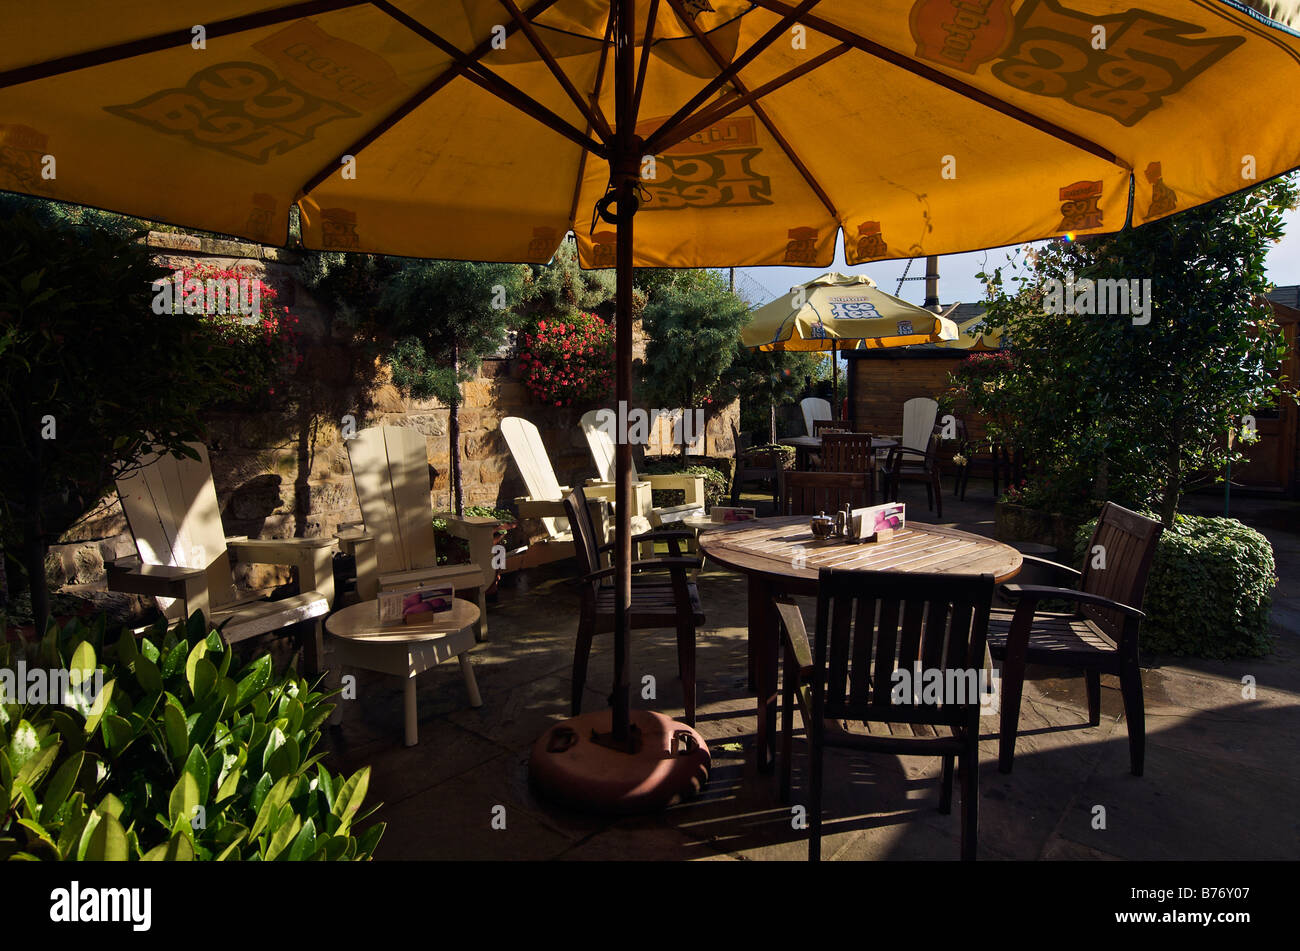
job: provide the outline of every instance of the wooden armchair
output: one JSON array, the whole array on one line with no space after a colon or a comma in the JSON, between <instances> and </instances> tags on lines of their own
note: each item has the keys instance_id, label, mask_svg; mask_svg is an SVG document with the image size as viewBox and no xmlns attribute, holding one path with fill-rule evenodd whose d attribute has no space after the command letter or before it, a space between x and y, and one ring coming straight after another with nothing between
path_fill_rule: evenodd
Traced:
<instances>
[{"instance_id":1,"label":"wooden armchair","mask_svg":"<svg viewBox=\"0 0 1300 951\"><path fill-rule=\"evenodd\" d=\"M731 425L735 449L735 465L730 498L731 506L738 506L741 487L746 481L771 480L774 509L780 507L780 480L781 468L766 466L754 466L750 464L752 437L748 434L741 434L734 421Z\"/></svg>"},{"instance_id":2,"label":"wooden armchair","mask_svg":"<svg viewBox=\"0 0 1300 951\"><path fill-rule=\"evenodd\" d=\"M697 587L688 579L688 572L700 568L698 558L680 556L679 541L692 539L694 533L686 530L657 530L632 537L635 545L662 539L669 541L671 556L632 562L633 571L668 571L669 581L633 581L628 617L629 629L676 628L679 670L684 696L684 723L694 726L696 701L695 676L695 636L697 626L705 622ZM570 492L563 501L573 530L582 586L582 601L572 674L572 716L580 713L592 640L596 634L611 633L615 630L613 567L601 567L600 554L613 548L613 543L600 544L588 500L581 487Z\"/></svg>"},{"instance_id":3,"label":"wooden armchair","mask_svg":"<svg viewBox=\"0 0 1300 951\"><path fill-rule=\"evenodd\" d=\"M228 644L307 622L315 622L299 630L306 671L319 674L323 667L322 617L330 611L334 599L333 560L334 542L331 538L254 539L224 534L207 449L199 444L190 444L197 457L180 459L167 455L150 455L117 479L116 487L137 551L136 559L120 559L105 566L110 591L153 596L168 620L181 620L200 610ZM231 569L232 560L252 563L289 565L295 569L300 593L280 600L237 596Z\"/></svg>"},{"instance_id":4,"label":"wooden armchair","mask_svg":"<svg viewBox=\"0 0 1300 951\"><path fill-rule=\"evenodd\" d=\"M890 754L941 756L943 761L939 810L947 815L951 810L955 764L962 780L961 858L973 861L977 853L979 729L981 694L978 676L984 665L985 641L994 586L993 577L942 574L840 571L822 568L819 573L815 644L810 646L801 613L792 599L775 599L784 648L780 794L783 802L790 802L794 706L799 705L810 748L808 813L810 820L809 860L820 860L824 749L832 746ZM943 684L957 688L934 703L922 701L924 695L915 681L918 663L922 672L938 671ZM867 732L851 732L844 721L863 721ZM909 679L896 682L896 670ZM910 682L914 690L895 688Z\"/></svg>"},{"instance_id":5,"label":"wooden armchair","mask_svg":"<svg viewBox=\"0 0 1300 951\"><path fill-rule=\"evenodd\" d=\"M938 518L942 518L942 490L940 482L941 465L940 467L941 435L937 428L930 435L924 450L904 445L890 448L882 473L886 499L897 502L901 482L914 481L925 483L928 508L935 510Z\"/></svg>"},{"instance_id":6,"label":"wooden armchair","mask_svg":"<svg viewBox=\"0 0 1300 951\"><path fill-rule=\"evenodd\" d=\"M1119 677L1128 729L1132 775L1143 774L1145 739L1144 705L1139 660L1139 631L1145 587L1163 525L1109 502L1103 508L1085 556L1083 572L1027 555L1024 560L1050 566L1075 584L1075 588L1005 584L999 590L1017 605L1014 610L994 609L990 623L989 648L993 657L1002 661L1000 772L1011 773L1017 730L1026 663L1084 669L1091 727L1100 724L1100 673L1113 673ZM1037 605L1044 600L1071 600L1078 608L1073 614L1041 611Z\"/></svg>"}]
</instances>

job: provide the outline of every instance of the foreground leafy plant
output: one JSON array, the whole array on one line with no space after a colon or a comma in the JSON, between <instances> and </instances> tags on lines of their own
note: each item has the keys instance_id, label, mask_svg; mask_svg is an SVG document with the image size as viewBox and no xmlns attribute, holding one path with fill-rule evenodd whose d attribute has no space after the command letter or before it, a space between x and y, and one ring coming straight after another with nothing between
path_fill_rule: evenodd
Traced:
<instances>
[{"instance_id":1,"label":"foreground leafy plant","mask_svg":"<svg viewBox=\"0 0 1300 951\"><path fill-rule=\"evenodd\" d=\"M292 673L277 680L269 656L262 656L231 676L232 652L199 613L168 631L161 621L138 639L128 631L106 645L104 616L87 625L74 619L61 630L52 623L40 643L0 645L0 669L38 671L54 679L63 670L73 685L102 675L102 686L92 702L75 696L63 705L12 702L19 697L0 696L0 857L15 859L88 860L369 860L382 834L382 822L357 835L357 826L372 812L360 813L371 775L367 766L346 779L331 774L312 751L334 706Z\"/></svg>"}]
</instances>

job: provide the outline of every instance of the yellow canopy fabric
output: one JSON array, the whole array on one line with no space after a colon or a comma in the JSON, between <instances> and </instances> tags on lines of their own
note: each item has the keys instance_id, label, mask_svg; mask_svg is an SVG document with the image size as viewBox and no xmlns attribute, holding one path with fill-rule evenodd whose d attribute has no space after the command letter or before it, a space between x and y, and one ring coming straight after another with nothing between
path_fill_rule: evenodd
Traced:
<instances>
[{"instance_id":1,"label":"yellow canopy fabric","mask_svg":"<svg viewBox=\"0 0 1300 951\"><path fill-rule=\"evenodd\" d=\"M1155 220L1300 166L1300 37L1224 0L1146 0L1132 8L1111 0L667 0L638 0L634 26L639 57L651 9L656 12L635 127L646 139L634 263L647 266L830 265L840 231L849 263L956 252L1073 233L1102 233ZM209 0L64 1L7 5L0 45L0 187L273 243L286 241L290 205L299 204L307 247L467 259L546 262L568 230L576 231L585 266L612 266L614 228L591 217L610 180L609 164L590 144L605 145L615 112L609 0L386 0L225 0L216 10ZM687 136L652 136L733 60L772 31L774 39L696 102Z\"/></svg>"},{"instance_id":2,"label":"yellow canopy fabric","mask_svg":"<svg viewBox=\"0 0 1300 951\"><path fill-rule=\"evenodd\" d=\"M757 310L742 333L742 345L762 350L819 351L886 348L957 339L959 330L952 321L881 291L869 277L829 273L800 286Z\"/></svg>"},{"instance_id":3,"label":"yellow canopy fabric","mask_svg":"<svg viewBox=\"0 0 1300 951\"><path fill-rule=\"evenodd\" d=\"M958 333L954 339L948 339L936 342L939 347L976 351L1000 350L1004 328L998 327L973 330L975 326L983 322L984 317L980 316L957 325Z\"/></svg>"}]
</instances>

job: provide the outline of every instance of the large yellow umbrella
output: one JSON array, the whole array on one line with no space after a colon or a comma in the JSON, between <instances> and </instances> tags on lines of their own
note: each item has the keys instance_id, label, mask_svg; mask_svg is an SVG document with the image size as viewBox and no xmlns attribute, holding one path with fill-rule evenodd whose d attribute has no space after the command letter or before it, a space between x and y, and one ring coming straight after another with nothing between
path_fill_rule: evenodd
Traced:
<instances>
[{"instance_id":1,"label":"large yellow umbrella","mask_svg":"<svg viewBox=\"0 0 1300 951\"><path fill-rule=\"evenodd\" d=\"M632 266L830 265L840 231L849 263L963 251L1072 233L1101 233L1158 219L1300 166L1300 121L1291 103L1300 77L1300 37L1222 0L1144 0L1138 9L1110 0L598 0L226 0L215 14L211 0L67 0L7 5L0 43L0 188L72 201L262 241L285 241L291 205L301 209L303 242L313 248L469 259L546 262L568 230L576 230L583 264L618 267L616 398L631 400ZM604 719L609 744L631 749L626 609L630 598L631 446L619 439L614 713ZM760 764L767 766L775 679L766 660L760 689ZM651 749L646 775L663 766L662 753ZM760 626L760 649L766 659L773 639Z\"/></svg>"},{"instance_id":2,"label":"large yellow umbrella","mask_svg":"<svg viewBox=\"0 0 1300 951\"><path fill-rule=\"evenodd\" d=\"M845 350L891 348L958 338L958 329L952 321L879 290L874 281L865 275L850 276L827 272L756 310L742 332L742 345L764 351L781 350L831 353L833 377L833 414L839 415L838 384L838 354Z\"/></svg>"}]
</instances>

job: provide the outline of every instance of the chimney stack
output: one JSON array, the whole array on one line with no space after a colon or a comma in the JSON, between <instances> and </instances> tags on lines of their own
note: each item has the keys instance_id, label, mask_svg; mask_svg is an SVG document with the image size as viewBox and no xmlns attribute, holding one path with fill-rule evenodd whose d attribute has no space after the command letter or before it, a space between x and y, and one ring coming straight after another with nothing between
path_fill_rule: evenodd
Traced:
<instances>
[{"instance_id":1,"label":"chimney stack","mask_svg":"<svg viewBox=\"0 0 1300 951\"><path fill-rule=\"evenodd\" d=\"M926 267L925 286L926 292L923 307L938 313L941 309L938 293L938 282L939 276L937 255L931 255L926 257Z\"/></svg>"}]
</instances>

